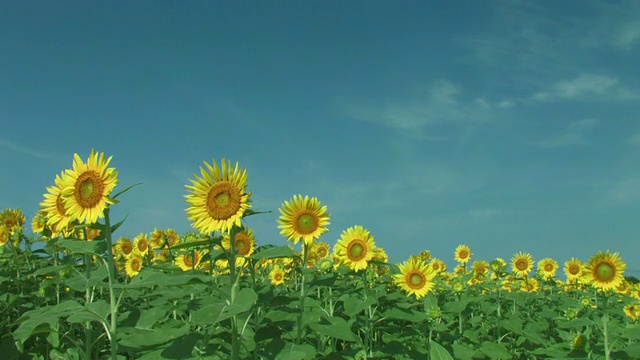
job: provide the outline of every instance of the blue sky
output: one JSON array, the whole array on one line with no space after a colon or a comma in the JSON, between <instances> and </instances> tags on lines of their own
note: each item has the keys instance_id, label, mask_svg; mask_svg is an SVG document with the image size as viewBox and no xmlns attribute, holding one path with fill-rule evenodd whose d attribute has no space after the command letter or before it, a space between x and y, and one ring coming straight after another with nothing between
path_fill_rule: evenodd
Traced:
<instances>
[{"instance_id":1,"label":"blue sky","mask_svg":"<svg viewBox=\"0 0 640 360\"><path fill-rule=\"evenodd\" d=\"M446 2L334 1L272 2L262 1L8 2L0 2L0 152L5 173L0 179L0 208L18 207L31 218L56 174L72 165L73 152L86 159L92 147L114 157L111 164L119 170L120 188L139 182L145 183L126 194L112 211L116 220L128 214L128 220L116 235L133 236L157 227L188 231L184 186L203 162L224 157L247 168L254 210L273 212L246 219L261 244L286 244L277 228L278 207L295 194L317 196L332 214L330 231L321 238L332 246L346 227L364 225L396 263L426 248L452 266L455 246L468 243L475 259L509 258L517 251L531 252L535 260L551 256L561 263L573 256L586 260L600 250L617 251L629 265L627 274L640 276L640 212L640 3L634 1Z\"/></svg>"}]
</instances>

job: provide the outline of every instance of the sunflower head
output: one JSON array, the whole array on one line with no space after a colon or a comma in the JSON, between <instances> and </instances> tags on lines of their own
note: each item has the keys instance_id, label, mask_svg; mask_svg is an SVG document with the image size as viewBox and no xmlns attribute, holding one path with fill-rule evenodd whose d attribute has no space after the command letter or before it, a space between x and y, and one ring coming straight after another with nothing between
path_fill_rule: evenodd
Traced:
<instances>
[{"instance_id":1,"label":"sunflower head","mask_svg":"<svg viewBox=\"0 0 640 360\"><path fill-rule=\"evenodd\" d=\"M200 262L202 258L202 255L200 251L195 251L191 252L188 252L180 254L176 257L175 261L177 266L181 268L183 271L187 271L198 268Z\"/></svg>"},{"instance_id":2,"label":"sunflower head","mask_svg":"<svg viewBox=\"0 0 640 360\"><path fill-rule=\"evenodd\" d=\"M454 256L456 261L461 264L466 264L470 259L472 254L470 249L469 246L465 245L459 245L455 250Z\"/></svg>"},{"instance_id":3,"label":"sunflower head","mask_svg":"<svg viewBox=\"0 0 640 360\"><path fill-rule=\"evenodd\" d=\"M513 256L511 260L512 264L512 270L513 274L519 277L526 277L533 268L533 260L531 254L522 252L518 252Z\"/></svg>"},{"instance_id":4,"label":"sunflower head","mask_svg":"<svg viewBox=\"0 0 640 360\"><path fill-rule=\"evenodd\" d=\"M302 239L306 245L310 245L324 233L328 231L329 219L329 215L327 212L327 206L322 206L318 199L314 197L305 196L304 198L300 195L294 195L292 199L284 202L279 210L281 214L278 220L278 226L281 230L280 234L295 244Z\"/></svg>"},{"instance_id":5,"label":"sunflower head","mask_svg":"<svg viewBox=\"0 0 640 360\"><path fill-rule=\"evenodd\" d=\"M343 231L340 238L334 247L334 251L340 263L352 270L357 272L365 269L373 257L375 248L374 239L370 232L358 224Z\"/></svg>"},{"instance_id":6,"label":"sunflower head","mask_svg":"<svg viewBox=\"0 0 640 360\"><path fill-rule=\"evenodd\" d=\"M538 262L538 272L544 280L549 280L555 277L558 267L558 263L554 259L550 258L544 258Z\"/></svg>"},{"instance_id":7,"label":"sunflower head","mask_svg":"<svg viewBox=\"0 0 640 360\"><path fill-rule=\"evenodd\" d=\"M26 218L23 214L19 209L15 209L7 208L0 212L0 224L6 227L12 236L16 231L22 228L26 220Z\"/></svg>"},{"instance_id":8,"label":"sunflower head","mask_svg":"<svg viewBox=\"0 0 640 360\"><path fill-rule=\"evenodd\" d=\"M252 193L246 193L247 170L240 168L237 162L233 168L231 161L226 161L222 158L220 168L214 159L211 165L206 162L200 168L200 176L194 174L195 180L190 179L191 185L185 185L187 190L186 201L189 205L187 209L187 216L196 230L206 234L216 231L223 232L229 232L235 226L240 227L243 216L250 207L249 199Z\"/></svg>"},{"instance_id":9,"label":"sunflower head","mask_svg":"<svg viewBox=\"0 0 640 360\"><path fill-rule=\"evenodd\" d=\"M60 194L63 204L65 214L81 223L95 223L98 219L103 217L103 213L109 204L113 204L116 202L108 196L118 183L116 168L107 168L112 158L104 159L104 153L98 153L93 149L88 158L86 163L82 160L78 154L74 154L73 169L66 171L66 176L62 177L62 190Z\"/></svg>"},{"instance_id":10,"label":"sunflower head","mask_svg":"<svg viewBox=\"0 0 640 360\"><path fill-rule=\"evenodd\" d=\"M585 266L583 272L584 279L596 289L605 290L611 290L617 288L624 279L623 273L627 265L622 261L617 253L612 253L608 252L599 252L597 255L593 256Z\"/></svg>"},{"instance_id":11,"label":"sunflower head","mask_svg":"<svg viewBox=\"0 0 640 360\"><path fill-rule=\"evenodd\" d=\"M436 273L439 274L444 273L447 269L446 263L443 261L437 258L432 258L430 262L428 264L431 269Z\"/></svg>"},{"instance_id":12,"label":"sunflower head","mask_svg":"<svg viewBox=\"0 0 640 360\"><path fill-rule=\"evenodd\" d=\"M399 265L400 273L394 275L394 283L398 286L410 296L415 295L417 299L427 295L428 293L434 286L433 280L436 274L425 262L416 257L411 257L410 259Z\"/></svg>"},{"instance_id":13,"label":"sunflower head","mask_svg":"<svg viewBox=\"0 0 640 360\"><path fill-rule=\"evenodd\" d=\"M146 233L141 233L135 237L133 241L133 253L143 258L148 256L150 247L149 246L149 240Z\"/></svg>"},{"instance_id":14,"label":"sunflower head","mask_svg":"<svg viewBox=\"0 0 640 360\"><path fill-rule=\"evenodd\" d=\"M286 272L280 267L275 266L271 271L270 270L269 277L272 285L276 285L275 286L283 284L285 282L285 278Z\"/></svg>"},{"instance_id":15,"label":"sunflower head","mask_svg":"<svg viewBox=\"0 0 640 360\"><path fill-rule=\"evenodd\" d=\"M131 278L138 274L142 268L143 267L142 258L136 255L133 255L125 260L124 265L124 269L127 275Z\"/></svg>"},{"instance_id":16,"label":"sunflower head","mask_svg":"<svg viewBox=\"0 0 640 360\"><path fill-rule=\"evenodd\" d=\"M255 237L253 231L250 229L243 229L243 231L235 232L234 237L234 245L235 253L243 257L247 257L252 255L255 249ZM230 250L231 246L230 235L225 233L222 238L222 247L226 250Z\"/></svg>"},{"instance_id":17,"label":"sunflower head","mask_svg":"<svg viewBox=\"0 0 640 360\"><path fill-rule=\"evenodd\" d=\"M582 276L583 272L583 262L576 258L572 258L564 263L564 272L567 278L567 281L572 280L577 280Z\"/></svg>"}]
</instances>

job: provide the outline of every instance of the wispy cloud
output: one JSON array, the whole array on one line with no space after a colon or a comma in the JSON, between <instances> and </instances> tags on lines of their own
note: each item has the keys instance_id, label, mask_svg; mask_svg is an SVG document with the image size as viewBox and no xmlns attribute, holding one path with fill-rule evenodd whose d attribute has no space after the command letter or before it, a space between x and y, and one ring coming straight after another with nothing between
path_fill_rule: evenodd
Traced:
<instances>
[{"instance_id":1,"label":"wispy cloud","mask_svg":"<svg viewBox=\"0 0 640 360\"><path fill-rule=\"evenodd\" d=\"M587 135L598 125L598 121L595 119L584 119L570 123L561 133L552 135L540 141L534 142L533 145L534 145L546 148L554 148L587 144Z\"/></svg>"},{"instance_id":2,"label":"wispy cloud","mask_svg":"<svg viewBox=\"0 0 640 360\"><path fill-rule=\"evenodd\" d=\"M25 155L38 158L47 159L52 159L51 155L30 148L13 142L2 138L0 138L0 147L3 147L17 154Z\"/></svg>"},{"instance_id":3,"label":"wispy cloud","mask_svg":"<svg viewBox=\"0 0 640 360\"><path fill-rule=\"evenodd\" d=\"M532 99L538 101L572 100L577 99L590 99L596 97L604 98L608 100L631 100L639 96L631 90L620 85L617 78L608 76L591 74L583 74L571 80L562 80L551 85L549 90L537 92L532 95Z\"/></svg>"},{"instance_id":4,"label":"wispy cloud","mask_svg":"<svg viewBox=\"0 0 640 360\"><path fill-rule=\"evenodd\" d=\"M358 120L370 122L400 130L409 131L419 130L425 127L454 122L482 122L490 118L490 110L494 108L505 108L511 105L503 106L498 103L494 104L483 98L478 98L468 101L462 99L462 87L448 80L440 80L431 84L423 94L417 93L412 99L395 100L384 104L362 103L351 104L343 107L345 112L348 116ZM431 139L443 139L439 137L431 137Z\"/></svg>"}]
</instances>

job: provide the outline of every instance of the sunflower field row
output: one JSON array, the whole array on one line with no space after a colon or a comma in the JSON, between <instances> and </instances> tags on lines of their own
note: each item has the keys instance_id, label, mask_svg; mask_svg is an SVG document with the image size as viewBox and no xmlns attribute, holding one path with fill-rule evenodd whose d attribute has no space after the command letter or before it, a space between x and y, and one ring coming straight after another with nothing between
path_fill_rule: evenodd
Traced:
<instances>
[{"instance_id":1,"label":"sunflower field row","mask_svg":"<svg viewBox=\"0 0 640 360\"><path fill-rule=\"evenodd\" d=\"M535 262L531 253L518 252L510 259L472 260L472 248L460 244L452 255L458 265L450 269L426 249L399 264L390 264L386 253L366 227L357 224L342 230L338 240L327 242L323 238L331 223L328 208L315 197L296 195L282 203L277 225L289 246L258 245L248 217L261 214L252 209L247 170L226 160L204 163L186 186L186 214L194 230L180 235L171 228L161 227L132 236L117 234L124 220L113 222L109 211L133 185L116 192L118 174L104 154L92 150L86 161L74 153L72 167L61 172L47 189L38 213L31 219L31 232L25 231L26 217L18 208L0 211L0 354L11 359L468 359L640 359L640 287L635 278L623 276L626 265L617 252L603 251L584 261L572 257L561 265L550 257Z\"/></svg>"}]
</instances>

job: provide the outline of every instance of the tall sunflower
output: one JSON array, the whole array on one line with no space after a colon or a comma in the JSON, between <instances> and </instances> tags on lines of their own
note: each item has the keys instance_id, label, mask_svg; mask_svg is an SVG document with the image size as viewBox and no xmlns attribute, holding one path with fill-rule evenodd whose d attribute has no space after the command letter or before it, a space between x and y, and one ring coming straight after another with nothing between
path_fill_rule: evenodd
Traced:
<instances>
[{"instance_id":1,"label":"tall sunflower","mask_svg":"<svg viewBox=\"0 0 640 360\"><path fill-rule=\"evenodd\" d=\"M53 186L46 187L47 193L44 194L44 199L40 204L43 212L46 217L47 226L51 229L54 227L60 229L66 229L67 225L73 220L68 214L63 201L62 192L65 183L62 179L68 176L66 172L62 172L60 175L56 175ZM59 234L52 234L53 237Z\"/></svg>"},{"instance_id":2,"label":"tall sunflower","mask_svg":"<svg viewBox=\"0 0 640 360\"><path fill-rule=\"evenodd\" d=\"M334 247L334 252L337 256L340 262L352 270L357 272L366 268L368 263L373 258L375 246L373 236L370 235L370 232L359 225L357 225L342 232L341 237Z\"/></svg>"},{"instance_id":3,"label":"tall sunflower","mask_svg":"<svg viewBox=\"0 0 640 360\"><path fill-rule=\"evenodd\" d=\"M465 264L470 260L472 254L470 249L469 246L465 245L459 245L455 250L455 251L454 255L455 259L458 263Z\"/></svg>"},{"instance_id":4,"label":"tall sunflower","mask_svg":"<svg viewBox=\"0 0 640 360\"><path fill-rule=\"evenodd\" d=\"M302 195L294 195L290 201L285 201L280 209L281 215L278 220L278 226L281 230L280 234L286 237L296 245L301 239L309 246L324 233L328 230L327 225L329 225L329 215L327 212L327 206L322 206L316 197L309 198L309 196L302 197Z\"/></svg>"},{"instance_id":5,"label":"tall sunflower","mask_svg":"<svg viewBox=\"0 0 640 360\"><path fill-rule=\"evenodd\" d=\"M417 299L427 295L428 293L434 286L433 280L436 274L425 262L416 257L411 257L410 259L399 265L400 274L394 274L394 282L409 295L415 295Z\"/></svg>"},{"instance_id":6,"label":"tall sunflower","mask_svg":"<svg viewBox=\"0 0 640 360\"><path fill-rule=\"evenodd\" d=\"M126 274L131 278L138 274L142 268L143 266L142 260L139 256L135 255L133 255L125 260L125 262L124 266Z\"/></svg>"},{"instance_id":7,"label":"tall sunflower","mask_svg":"<svg viewBox=\"0 0 640 360\"><path fill-rule=\"evenodd\" d=\"M618 253L602 252L602 251L590 258L589 262L584 267L583 274L586 281L595 288L603 290L610 290L616 288L624 279L623 273L626 267L626 265L620 258Z\"/></svg>"},{"instance_id":8,"label":"tall sunflower","mask_svg":"<svg viewBox=\"0 0 640 360\"><path fill-rule=\"evenodd\" d=\"M5 226L12 235L17 229L22 228L26 219L23 213L18 209L13 209L7 208L0 212L0 224Z\"/></svg>"},{"instance_id":9,"label":"tall sunflower","mask_svg":"<svg viewBox=\"0 0 640 360\"><path fill-rule=\"evenodd\" d=\"M275 286L283 284L285 281L285 277L286 273L285 272L281 267L277 266L276 266L270 271L269 276L272 285L276 285Z\"/></svg>"},{"instance_id":10,"label":"tall sunflower","mask_svg":"<svg viewBox=\"0 0 640 360\"><path fill-rule=\"evenodd\" d=\"M115 204L114 200L109 198L108 196L118 183L116 168L107 168L112 158L104 159L104 153L98 153L92 150L85 164L78 154L74 154L73 169L67 170L67 176L62 177L62 189L61 196L66 214L73 219L75 219L82 223L95 223L98 219L103 217L103 212L109 204Z\"/></svg>"},{"instance_id":11,"label":"tall sunflower","mask_svg":"<svg viewBox=\"0 0 640 360\"><path fill-rule=\"evenodd\" d=\"M552 279L555 277L558 267L558 263L554 259L550 258L544 258L538 262L538 272L542 277L543 279L548 280Z\"/></svg>"},{"instance_id":12,"label":"tall sunflower","mask_svg":"<svg viewBox=\"0 0 640 360\"><path fill-rule=\"evenodd\" d=\"M518 277L526 277L533 268L533 259L530 253L518 252L513 256L511 260L512 264L512 273Z\"/></svg>"},{"instance_id":13,"label":"tall sunflower","mask_svg":"<svg viewBox=\"0 0 640 360\"><path fill-rule=\"evenodd\" d=\"M146 233L141 233L135 237L133 241L133 253L143 258L147 257L149 253L149 241Z\"/></svg>"},{"instance_id":14,"label":"tall sunflower","mask_svg":"<svg viewBox=\"0 0 640 360\"><path fill-rule=\"evenodd\" d=\"M193 174L196 180L188 179L193 184L185 186L187 190L186 201L190 206L186 210L188 219L192 222L193 227L200 232L207 234L215 231L224 232L230 231L234 225L239 227L244 214L250 207L249 200L251 193L246 193L247 170L240 168L237 162L233 168L231 161L226 161L223 157L220 168L215 160L210 164L204 161L204 167L200 167L200 176Z\"/></svg>"}]
</instances>

